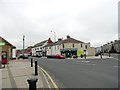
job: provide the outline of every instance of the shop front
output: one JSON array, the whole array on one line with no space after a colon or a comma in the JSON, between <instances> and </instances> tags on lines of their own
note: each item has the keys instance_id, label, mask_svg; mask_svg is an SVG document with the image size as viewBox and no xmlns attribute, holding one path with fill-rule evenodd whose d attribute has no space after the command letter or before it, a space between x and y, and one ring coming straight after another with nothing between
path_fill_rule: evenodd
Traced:
<instances>
[{"instance_id":1,"label":"shop front","mask_svg":"<svg viewBox=\"0 0 120 90\"><path fill-rule=\"evenodd\" d=\"M11 58L12 60L12 49L13 49L17 48L11 44L7 41L1 37L0 38L0 51L1 59L3 54L3 58L6 56L6 59L8 63ZM7 55L5 55L5 54L6 54ZM1 60L2 62L2 59Z\"/></svg>"},{"instance_id":2,"label":"shop front","mask_svg":"<svg viewBox=\"0 0 120 90\"><path fill-rule=\"evenodd\" d=\"M61 55L63 55L67 58L72 58L74 56L72 55L77 55L77 50L79 49L75 48L68 48L64 49L61 49Z\"/></svg>"}]
</instances>

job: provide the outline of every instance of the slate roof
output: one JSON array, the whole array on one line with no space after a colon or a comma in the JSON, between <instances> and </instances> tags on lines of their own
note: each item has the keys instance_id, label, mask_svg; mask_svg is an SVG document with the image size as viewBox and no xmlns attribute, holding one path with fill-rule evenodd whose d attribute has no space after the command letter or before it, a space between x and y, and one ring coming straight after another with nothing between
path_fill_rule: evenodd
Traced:
<instances>
[{"instance_id":1,"label":"slate roof","mask_svg":"<svg viewBox=\"0 0 120 90\"><path fill-rule=\"evenodd\" d=\"M66 43L85 43L81 41L80 41L70 37L71 38L69 38L55 42L47 45L45 46L52 46L61 44Z\"/></svg>"},{"instance_id":2,"label":"slate roof","mask_svg":"<svg viewBox=\"0 0 120 90\"><path fill-rule=\"evenodd\" d=\"M34 45L34 47L41 46L46 42L49 40L45 40L41 42Z\"/></svg>"},{"instance_id":3,"label":"slate roof","mask_svg":"<svg viewBox=\"0 0 120 90\"><path fill-rule=\"evenodd\" d=\"M71 38L68 38L64 40L63 39L63 43L85 43L81 41L80 41L70 37Z\"/></svg>"}]
</instances>

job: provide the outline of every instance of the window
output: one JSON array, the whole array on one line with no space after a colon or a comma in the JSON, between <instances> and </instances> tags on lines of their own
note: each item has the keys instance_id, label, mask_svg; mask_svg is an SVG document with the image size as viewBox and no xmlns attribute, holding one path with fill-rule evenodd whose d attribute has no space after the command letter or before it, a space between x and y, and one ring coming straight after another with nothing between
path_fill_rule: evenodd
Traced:
<instances>
[{"instance_id":1,"label":"window","mask_svg":"<svg viewBox=\"0 0 120 90\"><path fill-rule=\"evenodd\" d=\"M82 43L81 46L82 48Z\"/></svg>"},{"instance_id":2,"label":"window","mask_svg":"<svg viewBox=\"0 0 120 90\"><path fill-rule=\"evenodd\" d=\"M39 48L36 49L39 50Z\"/></svg>"},{"instance_id":3,"label":"window","mask_svg":"<svg viewBox=\"0 0 120 90\"><path fill-rule=\"evenodd\" d=\"M63 47L64 49L64 45L63 43Z\"/></svg>"},{"instance_id":4,"label":"window","mask_svg":"<svg viewBox=\"0 0 120 90\"><path fill-rule=\"evenodd\" d=\"M87 45L85 45L86 50L87 49Z\"/></svg>"},{"instance_id":5,"label":"window","mask_svg":"<svg viewBox=\"0 0 120 90\"><path fill-rule=\"evenodd\" d=\"M74 45L73 43L73 47L74 49Z\"/></svg>"}]
</instances>

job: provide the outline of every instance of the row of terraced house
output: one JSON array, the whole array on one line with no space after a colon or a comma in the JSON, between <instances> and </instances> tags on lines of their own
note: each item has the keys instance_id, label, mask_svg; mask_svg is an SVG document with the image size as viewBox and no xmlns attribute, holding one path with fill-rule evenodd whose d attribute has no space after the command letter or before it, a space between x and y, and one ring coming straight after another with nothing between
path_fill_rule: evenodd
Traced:
<instances>
[{"instance_id":1,"label":"row of terraced house","mask_svg":"<svg viewBox=\"0 0 120 90\"><path fill-rule=\"evenodd\" d=\"M77 55L78 57L84 54L85 52L87 56L88 55L91 56L95 55L95 48L90 46L90 42L88 43L86 43L82 41L77 40L73 38L68 35L67 34L67 38L66 39L60 38L59 37L58 41L54 42L49 38L48 40L45 40L41 42L34 45L32 49L32 56L46 56L50 55L48 56L53 55L63 55L67 57L71 57L70 58L74 55Z\"/></svg>"}]
</instances>

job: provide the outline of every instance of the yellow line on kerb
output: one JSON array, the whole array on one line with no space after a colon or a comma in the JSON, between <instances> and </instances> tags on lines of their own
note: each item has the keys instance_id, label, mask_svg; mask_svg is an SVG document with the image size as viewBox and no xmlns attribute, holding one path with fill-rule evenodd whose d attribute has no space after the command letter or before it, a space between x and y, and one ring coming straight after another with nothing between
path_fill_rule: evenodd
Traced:
<instances>
[{"instance_id":1,"label":"yellow line on kerb","mask_svg":"<svg viewBox=\"0 0 120 90\"><path fill-rule=\"evenodd\" d=\"M56 90L59 90L57 85L56 85L54 81L51 77L44 69L40 67L44 73L48 76L51 81L53 85Z\"/></svg>"}]
</instances>

